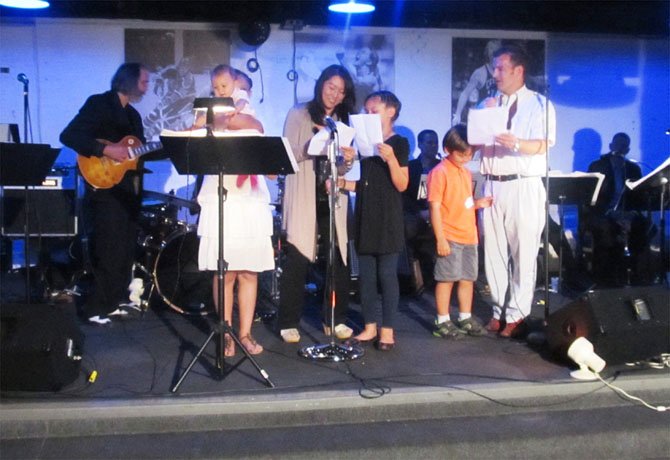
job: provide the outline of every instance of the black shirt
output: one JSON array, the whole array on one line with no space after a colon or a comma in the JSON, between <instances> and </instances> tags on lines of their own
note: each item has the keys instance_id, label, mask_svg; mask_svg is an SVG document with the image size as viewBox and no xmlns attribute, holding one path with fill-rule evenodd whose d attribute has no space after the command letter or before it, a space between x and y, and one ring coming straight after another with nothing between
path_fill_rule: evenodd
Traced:
<instances>
[{"instance_id":1,"label":"black shirt","mask_svg":"<svg viewBox=\"0 0 670 460\"><path fill-rule=\"evenodd\" d=\"M381 157L377 156L364 158L361 162L361 175L356 188L356 222L354 235L358 254L387 254L401 251L405 243L403 217L402 195L393 184L388 166ZM394 153L401 167L407 166L409 154L409 144L406 138L396 134L389 138L385 143L393 147Z\"/></svg>"}]
</instances>

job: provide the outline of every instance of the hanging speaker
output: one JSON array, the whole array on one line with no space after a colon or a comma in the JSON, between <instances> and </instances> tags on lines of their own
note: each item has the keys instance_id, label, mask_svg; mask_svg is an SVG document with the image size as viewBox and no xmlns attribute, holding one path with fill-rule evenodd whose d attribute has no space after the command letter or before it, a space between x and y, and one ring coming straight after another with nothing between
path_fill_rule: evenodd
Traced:
<instances>
[{"instance_id":1,"label":"hanging speaker","mask_svg":"<svg viewBox=\"0 0 670 460\"><path fill-rule=\"evenodd\" d=\"M550 315L547 320L547 342L554 355L565 359L569 346L579 337L584 337L594 345L594 351L610 365L643 360L670 352L670 290L662 286L645 286L594 290Z\"/></svg>"},{"instance_id":2,"label":"hanging speaker","mask_svg":"<svg viewBox=\"0 0 670 460\"><path fill-rule=\"evenodd\" d=\"M238 30L241 40L245 43L251 46L259 46L265 42L268 38L270 33L270 26L267 22L259 20L249 22L241 23Z\"/></svg>"}]
</instances>

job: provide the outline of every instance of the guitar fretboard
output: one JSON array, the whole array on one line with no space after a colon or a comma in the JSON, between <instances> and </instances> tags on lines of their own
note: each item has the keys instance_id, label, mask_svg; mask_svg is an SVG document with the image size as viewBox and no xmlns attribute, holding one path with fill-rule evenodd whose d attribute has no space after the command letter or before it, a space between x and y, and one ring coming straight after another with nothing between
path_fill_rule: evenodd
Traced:
<instances>
[{"instance_id":1,"label":"guitar fretboard","mask_svg":"<svg viewBox=\"0 0 670 460\"><path fill-rule=\"evenodd\" d=\"M130 159L136 158L150 152L158 150L162 148L162 144L159 142L150 142L139 147L129 149L129 155Z\"/></svg>"}]
</instances>

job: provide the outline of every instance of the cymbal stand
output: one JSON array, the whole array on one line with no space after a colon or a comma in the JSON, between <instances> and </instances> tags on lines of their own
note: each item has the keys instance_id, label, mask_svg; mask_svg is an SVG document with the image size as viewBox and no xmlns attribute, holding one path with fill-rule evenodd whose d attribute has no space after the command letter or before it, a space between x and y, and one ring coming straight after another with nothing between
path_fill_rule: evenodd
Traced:
<instances>
[{"instance_id":1,"label":"cymbal stand","mask_svg":"<svg viewBox=\"0 0 670 460\"><path fill-rule=\"evenodd\" d=\"M559 199L558 211L559 215L559 237L558 260L559 265L558 270L558 283L556 289L557 294L562 292L563 272L563 251L564 229L565 220L564 219L564 204L566 197L560 194ZM548 226L548 220L547 222L547 228Z\"/></svg>"},{"instance_id":2,"label":"cymbal stand","mask_svg":"<svg viewBox=\"0 0 670 460\"><path fill-rule=\"evenodd\" d=\"M661 259L660 270L663 282L667 285L669 281L666 271L667 270L669 253L667 245L668 245L666 234L666 188L670 192L670 187L668 177L661 178L661 187L659 211L660 211L660 225L661 229L660 238L660 251Z\"/></svg>"},{"instance_id":3,"label":"cymbal stand","mask_svg":"<svg viewBox=\"0 0 670 460\"><path fill-rule=\"evenodd\" d=\"M328 159L330 163L329 204L329 245L327 287L328 300L330 307L330 342L326 344L320 344L304 347L299 351L299 355L305 358L315 360L332 361L336 362L357 359L364 355L364 350L356 344L352 346L336 343L335 330L335 307L337 302L335 285L336 281L335 270L336 245L335 241L336 235L335 214L338 202L339 189L337 185L338 172L337 167L337 153L339 149L339 137L336 130L332 128L328 149Z\"/></svg>"}]
</instances>

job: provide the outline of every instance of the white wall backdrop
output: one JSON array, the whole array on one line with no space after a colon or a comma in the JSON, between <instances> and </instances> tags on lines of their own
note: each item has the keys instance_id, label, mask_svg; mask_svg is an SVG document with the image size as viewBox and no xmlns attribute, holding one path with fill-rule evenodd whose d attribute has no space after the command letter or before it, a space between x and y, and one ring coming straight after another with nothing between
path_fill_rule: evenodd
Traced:
<instances>
[{"instance_id":1,"label":"white wall backdrop","mask_svg":"<svg viewBox=\"0 0 670 460\"><path fill-rule=\"evenodd\" d=\"M412 137L425 128L435 129L441 137L451 125L451 38L459 37L546 39L549 95L556 106L558 121L558 141L551 154L551 168L566 171L585 168L600 153L605 153L614 132L625 131L632 137L631 157L654 168L670 154L670 137L663 133L670 125L670 51L667 40L649 40L613 36L553 35L515 31L484 31L425 29L358 28L350 33L391 35L394 46L394 91L403 103L402 113L397 123L402 133ZM124 59L124 28L219 29L227 25L134 21L37 19L25 22L0 22L0 67L7 69L0 76L0 123L18 123L23 139L23 87L15 77L22 72L29 76L33 142L60 146L58 135L89 95L107 90L112 74ZM273 24L269 39L256 50L261 72L250 74L254 82L252 102L269 135L281 135L285 115L293 103L293 83L285 77L292 68L293 34ZM244 70L248 59L254 56L254 49L239 41L235 25L230 25L232 40L231 65ZM167 164L146 180L146 188L166 191L170 169ZM306 27L302 32L340 35L345 40L341 30ZM57 161L73 161L64 156ZM413 148L416 139L409 139Z\"/></svg>"}]
</instances>

